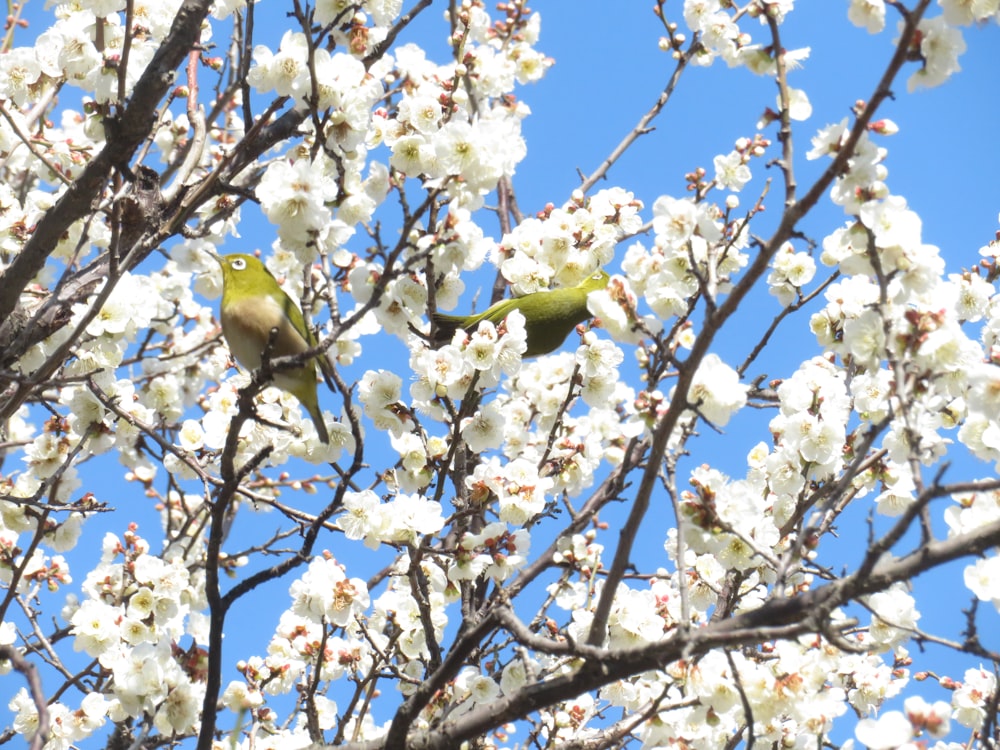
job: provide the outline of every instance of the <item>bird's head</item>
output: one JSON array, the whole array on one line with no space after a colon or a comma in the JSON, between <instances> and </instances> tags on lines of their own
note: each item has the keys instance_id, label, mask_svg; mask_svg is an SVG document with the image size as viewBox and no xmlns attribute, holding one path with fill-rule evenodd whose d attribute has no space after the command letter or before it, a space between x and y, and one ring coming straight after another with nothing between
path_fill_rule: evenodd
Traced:
<instances>
[{"instance_id":1,"label":"bird's head","mask_svg":"<svg viewBox=\"0 0 1000 750\"><path fill-rule=\"evenodd\" d=\"M221 255L209 252L212 258L218 262L222 270L224 288L232 289L255 289L263 284L269 287L273 277L261 260L253 255L240 253Z\"/></svg>"},{"instance_id":2,"label":"bird's head","mask_svg":"<svg viewBox=\"0 0 1000 750\"><path fill-rule=\"evenodd\" d=\"M603 289L609 284L610 276L602 269L598 269L583 281L580 285L587 293Z\"/></svg>"}]
</instances>

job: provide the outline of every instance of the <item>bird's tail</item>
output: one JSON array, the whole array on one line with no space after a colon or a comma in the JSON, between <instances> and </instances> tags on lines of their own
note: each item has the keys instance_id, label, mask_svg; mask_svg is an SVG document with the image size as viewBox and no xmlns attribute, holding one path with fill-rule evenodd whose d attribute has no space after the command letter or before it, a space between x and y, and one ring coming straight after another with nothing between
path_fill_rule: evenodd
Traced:
<instances>
[{"instance_id":1,"label":"bird's tail","mask_svg":"<svg viewBox=\"0 0 1000 750\"><path fill-rule=\"evenodd\" d=\"M318 435L321 441L325 444L329 444L330 440L329 433L324 420L322 412L317 403L311 406L306 405L306 408L315 426Z\"/></svg>"}]
</instances>

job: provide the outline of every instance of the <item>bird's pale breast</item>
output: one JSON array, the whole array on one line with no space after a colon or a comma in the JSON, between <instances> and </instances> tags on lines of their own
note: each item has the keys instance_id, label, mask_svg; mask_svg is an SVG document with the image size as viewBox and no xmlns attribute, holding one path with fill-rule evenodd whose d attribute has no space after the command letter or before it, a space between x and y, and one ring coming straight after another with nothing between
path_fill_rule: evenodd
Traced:
<instances>
[{"instance_id":1,"label":"bird's pale breast","mask_svg":"<svg viewBox=\"0 0 1000 750\"><path fill-rule=\"evenodd\" d=\"M309 344L296 329L277 301L269 296L245 299L227 304L221 316L223 332L233 355L245 369L254 370L260 367L262 353L267 344L273 328L279 328L271 352L272 358L296 354L309 349Z\"/></svg>"}]
</instances>

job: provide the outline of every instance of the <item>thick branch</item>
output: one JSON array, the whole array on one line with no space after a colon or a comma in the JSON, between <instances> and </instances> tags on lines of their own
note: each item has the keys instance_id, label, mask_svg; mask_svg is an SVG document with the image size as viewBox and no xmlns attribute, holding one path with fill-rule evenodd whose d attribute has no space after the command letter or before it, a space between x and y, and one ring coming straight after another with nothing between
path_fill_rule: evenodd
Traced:
<instances>
[{"instance_id":1,"label":"thick branch","mask_svg":"<svg viewBox=\"0 0 1000 750\"><path fill-rule=\"evenodd\" d=\"M186 0L179 9L170 32L135 86L131 99L118 118L112 121L114 133L110 134L104 148L89 162L80 175L38 222L30 238L8 268L0 276L0 333L0 342L10 333L6 330L21 293L33 277L41 271L48 256L71 225L93 210L113 169L127 165L135 151L149 134L158 105L174 83L177 68L200 37L202 23L212 4L211 0Z\"/></svg>"}]
</instances>

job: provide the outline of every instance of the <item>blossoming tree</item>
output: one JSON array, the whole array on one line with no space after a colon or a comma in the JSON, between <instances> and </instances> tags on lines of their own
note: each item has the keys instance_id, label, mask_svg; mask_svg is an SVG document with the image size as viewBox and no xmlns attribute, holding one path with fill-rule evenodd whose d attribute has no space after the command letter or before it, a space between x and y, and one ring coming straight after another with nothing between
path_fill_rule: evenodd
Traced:
<instances>
[{"instance_id":1,"label":"blossoming tree","mask_svg":"<svg viewBox=\"0 0 1000 750\"><path fill-rule=\"evenodd\" d=\"M869 748L997 742L998 653L978 629L999 602L1000 317L995 244L948 276L937 248L923 242L919 218L887 176L887 139L897 128L879 109L908 88L946 85L965 46L962 27L998 19L998 0L857 0L825 7L873 34L897 35L874 90L858 92L850 117L820 129L802 124L810 96L790 84L809 53L782 36L793 0L659 0L651 11L673 72L654 106L595 172L533 216L520 212L514 170L530 153L521 133L532 83L548 71L538 16L521 1L279 1L81 0L52 8L43 29L9 18L0 78L0 682L9 710L0 739L44 747L295 748L324 743L361 750L476 747L821 747L853 735ZM334 389L320 397L331 437L325 444L295 398L268 385L267 373L304 360L266 360L263 374L235 370L218 325L219 268L211 254L251 244L297 301L334 366ZM773 79L778 101L749 135L687 176L686 194L637 197L613 170L698 67L718 63ZM492 285L492 299L576 285L600 268L612 279L587 299L592 317L554 354L525 359L525 319L517 312L431 348L430 312L455 309L468 283ZM921 601L908 582L939 568L967 610L964 634L921 629ZM409 27L433 13L450 50L439 59L404 38ZM809 336L813 349L791 371L764 375L784 336ZM948 648L954 672L929 672L913 643ZM736 463L720 463L737 424L756 433ZM815 240L802 227L822 205L842 212ZM239 237L254 212L268 220L269 238ZM746 311L759 288L775 297L748 324ZM743 350L735 359L718 344L736 330ZM856 539L853 558L837 553L837 533ZM929 700L931 684L950 690L950 701ZM894 696L905 697L904 711L878 711ZM805 161L820 165L808 182L798 177Z\"/></svg>"}]
</instances>

